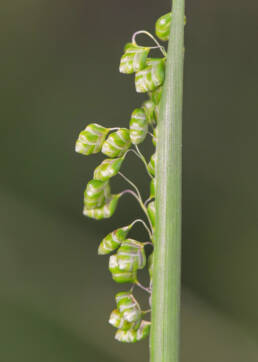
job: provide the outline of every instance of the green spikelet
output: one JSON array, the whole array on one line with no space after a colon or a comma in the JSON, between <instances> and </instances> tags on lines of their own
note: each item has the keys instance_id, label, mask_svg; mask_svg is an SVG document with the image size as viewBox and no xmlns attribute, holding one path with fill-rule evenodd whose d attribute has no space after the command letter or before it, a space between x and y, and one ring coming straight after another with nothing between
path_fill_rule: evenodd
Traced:
<instances>
[{"instance_id":1,"label":"green spikelet","mask_svg":"<svg viewBox=\"0 0 258 362\"><path fill-rule=\"evenodd\" d=\"M84 155L88 155L93 154L100 152L104 141L110 129L106 128L105 128L95 123L89 125L81 132L80 133L75 146L75 151Z\"/></svg>"},{"instance_id":2,"label":"green spikelet","mask_svg":"<svg viewBox=\"0 0 258 362\"><path fill-rule=\"evenodd\" d=\"M153 101L151 100L147 100L142 104L142 108L144 109L148 123L152 125L155 124L156 120L155 113L155 107L156 107Z\"/></svg>"},{"instance_id":3,"label":"green spikelet","mask_svg":"<svg viewBox=\"0 0 258 362\"><path fill-rule=\"evenodd\" d=\"M148 170L152 176L155 176L155 172L156 164L157 157L156 152L151 156L150 162L148 164Z\"/></svg>"},{"instance_id":4,"label":"green spikelet","mask_svg":"<svg viewBox=\"0 0 258 362\"><path fill-rule=\"evenodd\" d=\"M118 329L118 330L115 335L115 339L119 341L119 342L128 343L134 343L142 340L148 336L150 332L151 323L147 321L142 321L138 329L137 330L131 329L124 331L126 330Z\"/></svg>"},{"instance_id":5,"label":"green spikelet","mask_svg":"<svg viewBox=\"0 0 258 362\"><path fill-rule=\"evenodd\" d=\"M96 180L92 180L88 182L86 189L84 193L84 204L87 209L93 209L97 208L102 207L105 203L110 197L111 194L110 189L109 183L107 182Z\"/></svg>"},{"instance_id":6,"label":"green spikelet","mask_svg":"<svg viewBox=\"0 0 258 362\"><path fill-rule=\"evenodd\" d=\"M101 242L98 249L98 254L100 255L104 255L108 254L117 249L126 238L132 226L130 225L129 225L124 227L116 229L116 230L108 234Z\"/></svg>"},{"instance_id":7,"label":"green spikelet","mask_svg":"<svg viewBox=\"0 0 258 362\"><path fill-rule=\"evenodd\" d=\"M146 258L145 254L144 245L143 244L132 239L127 239L127 240L123 242L117 252L117 262L120 270L126 271L127 272L131 272L135 271L139 269L143 269L146 264Z\"/></svg>"},{"instance_id":8,"label":"green spikelet","mask_svg":"<svg viewBox=\"0 0 258 362\"><path fill-rule=\"evenodd\" d=\"M158 88L152 92L149 93L150 98L151 100L154 104L155 105L154 108L153 113L154 111L154 117L157 123L159 119L160 102L161 100L162 91L163 87L160 87Z\"/></svg>"},{"instance_id":9,"label":"green spikelet","mask_svg":"<svg viewBox=\"0 0 258 362\"><path fill-rule=\"evenodd\" d=\"M116 332L115 337L115 339L120 342L127 343L133 343L137 342L137 332L134 330L130 329L125 331L120 329Z\"/></svg>"},{"instance_id":10,"label":"green spikelet","mask_svg":"<svg viewBox=\"0 0 258 362\"><path fill-rule=\"evenodd\" d=\"M170 32L171 21L172 17L172 13L170 12L160 17L157 21L155 27L155 32L158 38L163 41L168 41Z\"/></svg>"},{"instance_id":11,"label":"green spikelet","mask_svg":"<svg viewBox=\"0 0 258 362\"><path fill-rule=\"evenodd\" d=\"M102 149L102 153L112 158L119 157L123 156L124 154L128 149L131 145L130 134L129 130L124 128L122 128L117 131L109 135L107 139L103 144Z\"/></svg>"},{"instance_id":12,"label":"green spikelet","mask_svg":"<svg viewBox=\"0 0 258 362\"><path fill-rule=\"evenodd\" d=\"M144 141L148 131L148 123L144 109L140 108L136 108L132 113L130 121L130 138L132 143L137 145L138 144Z\"/></svg>"},{"instance_id":13,"label":"green spikelet","mask_svg":"<svg viewBox=\"0 0 258 362\"><path fill-rule=\"evenodd\" d=\"M151 323L148 321L144 321L144 319L141 323L141 324L138 330L137 329L137 333L136 337L137 341L140 341L147 337L150 333Z\"/></svg>"},{"instance_id":14,"label":"green spikelet","mask_svg":"<svg viewBox=\"0 0 258 362\"><path fill-rule=\"evenodd\" d=\"M117 307L120 313L125 320L131 323L138 322L141 320L142 314L140 307L138 303L134 297L130 292L121 292L116 295L115 300L116 298Z\"/></svg>"},{"instance_id":15,"label":"green spikelet","mask_svg":"<svg viewBox=\"0 0 258 362\"><path fill-rule=\"evenodd\" d=\"M114 310L113 310L110 316L109 320L109 324L110 324L116 328L123 330L127 330L131 328L132 328L132 323L130 323L124 319L122 315L119 311L118 309Z\"/></svg>"},{"instance_id":16,"label":"green spikelet","mask_svg":"<svg viewBox=\"0 0 258 362\"><path fill-rule=\"evenodd\" d=\"M155 32L158 38L163 41L168 41L169 39L171 23L172 20L173 22L173 16L171 12L168 13L162 16L156 21L155 28ZM186 24L186 16L184 19L184 24Z\"/></svg>"},{"instance_id":17,"label":"green spikelet","mask_svg":"<svg viewBox=\"0 0 258 362\"><path fill-rule=\"evenodd\" d=\"M137 275L136 271L131 272L127 272L123 270L120 269L118 263L117 259L117 255L111 255L109 261L109 269L112 275L113 280L117 282L118 283L135 283L137 279Z\"/></svg>"},{"instance_id":18,"label":"green spikelet","mask_svg":"<svg viewBox=\"0 0 258 362\"><path fill-rule=\"evenodd\" d=\"M113 215L116 209L118 201L121 196L120 194L116 195L112 195L109 200L106 204L99 208L89 209L85 207L84 206L83 213L84 215L91 218L98 220L102 219L109 218Z\"/></svg>"},{"instance_id":19,"label":"green spikelet","mask_svg":"<svg viewBox=\"0 0 258 362\"><path fill-rule=\"evenodd\" d=\"M155 201L153 201L149 203L147 208L148 214L150 218L153 228L154 230L155 226L155 216L156 212L155 205Z\"/></svg>"},{"instance_id":20,"label":"green spikelet","mask_svg":"<svg viewBox=\"0 0 258 362\"><path fill-rule=\"evenodd\" d=\"M147 66L142 70L136 73L135 80L136 91L139 93L143 93L153 91L158 87L163 84L165 76L165 67L164 60L159 58L155 59L150 59L148 58L146 62Z\"/></svg>"},{"instance_id":21,"label":"green spikelet","mask_svg":"<svg viewBox=\"0 0 258 362\"><path fill-rule=\"evenodd\" d=\"M125 51L121 59L119 69L121 73L130 74L139 71L144 68L146 64L146 60L150 49L146 47L142 47L135 45L137 44L128 43L125 47L124 51Z\"/></svg>"},{"instance_id":22,"label":"green spikelet","mask_svg":"<svg viewBox=\"0 0 258 362\"><path fill-rule=\"evenodd\" d=\"M122 165L124 159L122 158L117 158L113 159L106 159L95 169L94 174L94 178L95 180L106 181L118 174L119 171Z\"/></svg>"}]
</instances>

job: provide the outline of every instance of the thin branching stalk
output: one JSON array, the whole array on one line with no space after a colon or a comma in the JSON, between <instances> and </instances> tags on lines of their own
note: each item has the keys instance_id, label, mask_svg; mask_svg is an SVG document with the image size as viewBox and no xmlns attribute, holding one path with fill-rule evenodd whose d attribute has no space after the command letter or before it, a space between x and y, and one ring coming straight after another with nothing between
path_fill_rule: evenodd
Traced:
<instances>
[{"instance_id":1,"label":"thin branching stalk","mask_svg":"<svg viewBox=\"0 0 258 362\"><path fill-rule=\"evenodd\" d=\"M184 0L173 0L173 13L167 59L166 78L161 104L161 114L158 126L157 169L156 221L153 281L151 338L150 348L151 362L179 362L180 304L181 245L181 170L182 148L182 111L183 77L184 39Z\"/></svg>"}]
</instances>

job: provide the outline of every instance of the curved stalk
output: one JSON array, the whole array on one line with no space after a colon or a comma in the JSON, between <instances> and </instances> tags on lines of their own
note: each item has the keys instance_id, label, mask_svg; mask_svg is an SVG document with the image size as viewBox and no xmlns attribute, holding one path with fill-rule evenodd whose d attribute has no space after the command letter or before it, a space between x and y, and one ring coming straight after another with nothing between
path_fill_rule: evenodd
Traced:
<instances>
[{"instance_id":1,"label":"curved stalk","mask_svg":"<svg viewBox=\"0 0 258 362\"><path fill-rule=\"evenodd\" d=\"M136 223L140 222L145 228L149 236L150 240L152 240L152 235L151 231L145 222L141 219L137 219L135 220L131 223L131 227L135 225ZM152 243L151 244L152 246Z\"/></svg>"},{"instance_id":2,"label":"curved stalk","mask_svg":"<svg viewBox=\"0 0 258 362\"><path fill-rule=\"evenodd\" d=\"M157 160L156 226L155 235L154 268L153 273L152 318L151 339L150 348L151 362L179 362L180 288L181 260L181 168L182 146L182 105L183 83L184 27L184 0L173 0L173 17L171 27L166 70L166 78L161 103L161 112L158 125Z\"/></svg>"},{"instance_id":3,"label":"curved stalk","mask_svg":"<svg viewBox=\"0 0 258 362\"><path fill-rule=\"evenodd\" d=\"M137 153L136 153L138 157L142 160L145 166L147 172L151 179L154 177L150 174L150 173L148 169L148 165L146 160L144 156L141 152L138 146L136 144L135 146Z\"/></svg>"},{"instance_id":4,"label":"curved stalk","mask_svg":"<svg viewBox=\"0 0 258 362\"><path fill-rule=\"evenodd\" d=\"M137 194L139 199L142 201L142 198L139 190L135 184L128 178L122 173L120 172L118 172L119 175L134 188Z\"/></svg>"},{"instance_id":5,"label":"curved stalk","mask_svg":"<svg viewBox=\"0 0 258 362\"><path fill-rule=\"evenodd\" d=\"M139 197L137 193L130 189L127 189L120 193L121 196L128 193L132 195L138 202L147 219L151 229L151 234L153 234L152 224L146 207L145 206L141 198L142 197Z\"/></svg>"}]
</instances>

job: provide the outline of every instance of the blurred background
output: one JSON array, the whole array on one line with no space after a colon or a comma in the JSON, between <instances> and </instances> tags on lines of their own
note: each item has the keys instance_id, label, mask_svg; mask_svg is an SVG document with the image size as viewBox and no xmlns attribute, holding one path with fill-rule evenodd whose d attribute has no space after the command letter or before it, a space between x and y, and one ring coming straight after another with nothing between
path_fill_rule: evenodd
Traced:
<instances>
[{"instance_id":1,"label":"blurred background","mask_svg":"<svg viewBox=\"0 0 258 362\"><path fill-rule=\"evenodd\" d=\"M143 98L135 93L132 77L119 74L118 66L123 47L135 30L145 29L153 32L156 19L170 10L170 0L142 0L97 2L92 0L63 1L51 0L15 0L1 3L0 18L1 125L0 140L1 174L0 181L0 333L1 341L0 362L21 362L110 362L148 361L148 341L133 345L123 345L113 340L115 330L106 322L114 306L114 294L125 288L113 282L107 268L108 258L97 256L98 242L117 226L127 224L140 214L137 205L129 197L122 200L114 217L107 221L95 222L82 216L82 204L84 188L101 156L84 157L73 152L78 133L89 123L95 121L107 126L127 126L132 109L141 104ZM182 313L182 362L258 362L258 245L257 90L257 35L258 2L253 0L196 1L187 3L187 10L184 109L183 186L183 276ZM129 156L124 172L139 184L145 196L147 178L140 164L133 156ZM112 184L113 190L121 190L127 186L116 179ZM151 144L146 143L146 155L152 151ZM141 238L141 227L135 231L135 237Z\"/></svg>"}]
</instances>

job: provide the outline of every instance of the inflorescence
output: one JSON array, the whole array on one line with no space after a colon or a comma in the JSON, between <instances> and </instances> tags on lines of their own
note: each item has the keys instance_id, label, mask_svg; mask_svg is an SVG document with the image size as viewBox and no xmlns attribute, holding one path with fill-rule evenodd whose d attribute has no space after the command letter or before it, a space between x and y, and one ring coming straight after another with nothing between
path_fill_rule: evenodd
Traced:
<instances>
[{"instance_id":1,"label":"inflorescence","mask_svg":"<svg viewBox=\"0 0 258 362\"><path fill-rule=\"evenodd\" d=\"M151 135L154 147L156 147L157 137L157 127L162 89L165 77L166 57L166 51L152 35L145 31L138 31L133 35L131 43L126 44L120 63L120 73L135 74L135 81L136 93L148 93L148 99L139 107L132 112L128 128L106 128L96 123L89 124L79 135L75 149L79 154L88 155L102 152L107 158L95 169L92 180L88 182L84 195L84 215L97 220L111 217L115 212L119 199L125 194L129 193L134 196L141 206L147 220L137 219L127 226L121 227L110 233L101 241L98 250L98 255L106 255L112 253L109 260L109 267L113 280L119 283L132 283L132 288L128 291L118 293L115 297L116 309L110 314L109 323L117 329L115 337L120 342L135 342L144 339L150 332L151 322L143 319L146 314L152 310L143 311L133 295L133 289L136 285L145 290L150 296L149 300L151 304L153 253L148 257L148 268L150 279L149 287L143 287L137 278L137 271L146 267L146 259L145 248L147 244L154 247L155 239L155 193L156 181L155 177L156 161L155 151L148 163L139 149L138 145L144 141L147 135ZM120 170L125 160L126 156L130 150L141 159L150 177L150 194L148 199L144 202L138 189ZM168 13L157 20L155 29L157 37L163 41L168 41L172 15ZM133 187L117 194L112 194L109 182L111 178L119 174ZM148 242L140 242L127 237L136 223L142 223L146 230L148 237ZM148 34L157 46L150 47L137 45L136 38L137 34ZM151 58L148 53L155 48L161 49L162 58Z\"/></svg>"}]
</instances>

